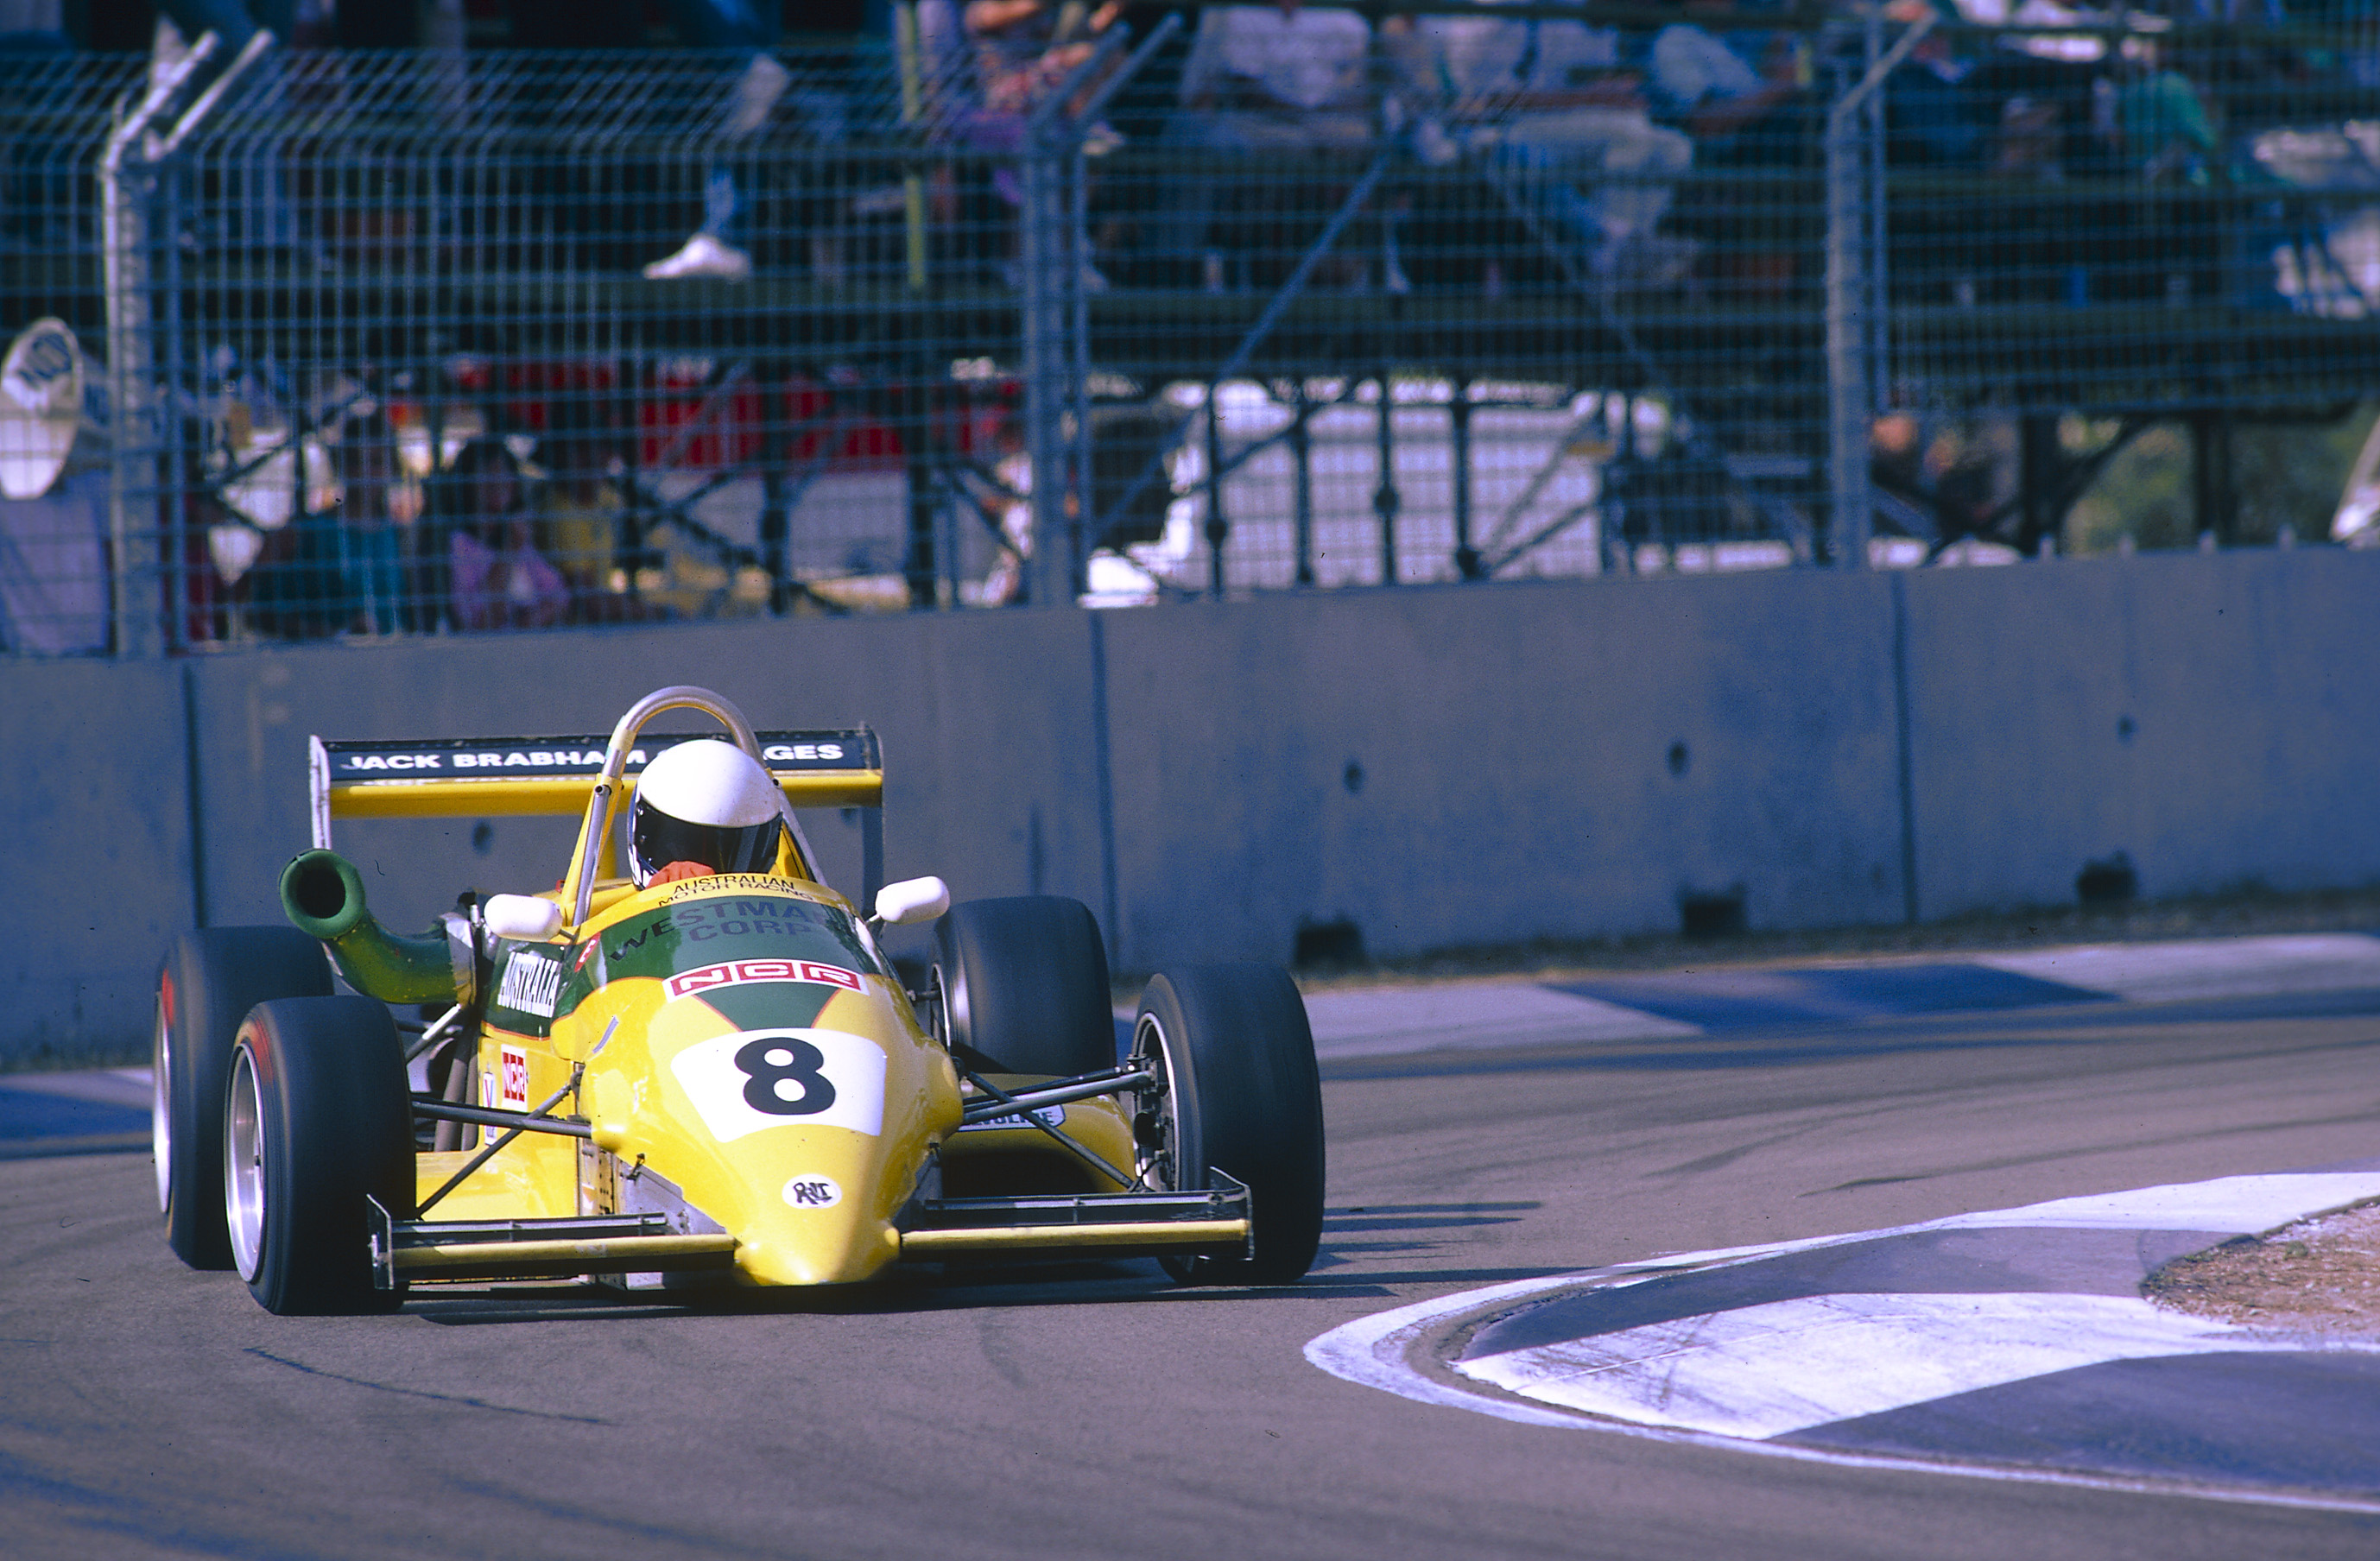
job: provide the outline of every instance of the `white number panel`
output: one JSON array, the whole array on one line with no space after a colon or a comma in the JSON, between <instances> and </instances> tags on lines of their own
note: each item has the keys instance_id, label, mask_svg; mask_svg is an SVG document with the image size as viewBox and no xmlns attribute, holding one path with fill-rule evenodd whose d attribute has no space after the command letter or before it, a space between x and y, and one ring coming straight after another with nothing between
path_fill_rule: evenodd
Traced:
<instances>
[{"instance_id":1,"label":"white number panel","mask_svg":"<svg viewBox=\"0 0 2380 1561\"><path fill-rule=\"evenodd\" d=\"M865 1037L835 1031L808 1028L771 1028L722 1035L689 1047L674 1059L672 1070L715 1137L722 1144L765 1129L795 1125L833 1126L873 1136L880 1134L887 1059L881 1047Z\"/></svg>"}]
</instances>

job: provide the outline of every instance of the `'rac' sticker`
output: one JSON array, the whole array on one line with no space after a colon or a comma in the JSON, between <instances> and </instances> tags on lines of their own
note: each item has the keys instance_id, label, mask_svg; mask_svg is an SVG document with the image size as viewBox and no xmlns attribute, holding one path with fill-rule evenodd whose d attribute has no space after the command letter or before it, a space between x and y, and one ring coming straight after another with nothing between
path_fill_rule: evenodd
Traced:
<instances>
[{"instance_id":1,"label":"'rac' sticker","mask_svg":"<svg viewBox=\"0 0 2380 1561\"><path fill-rule=\"evenodd\" d=\"M830 1208L842 1202L843 1192L838 1183L832 1179L821 1175L800 1175L788 1180L782 1191L783 1199L792 1207L804 1210Z\"/></svg>"},{"instance_id":2,"label":"'rac' sticker","mask_svg":"<svg viewBox=\"0 0 2380 1561\"><path fill-rule=\"evenodd\" d=\"M528 1065L525 1048L509 1044L500 1046L500 1072L501 1104L504 1107L526 1111L528 1106Z\"/></svg>"}]
</instances>

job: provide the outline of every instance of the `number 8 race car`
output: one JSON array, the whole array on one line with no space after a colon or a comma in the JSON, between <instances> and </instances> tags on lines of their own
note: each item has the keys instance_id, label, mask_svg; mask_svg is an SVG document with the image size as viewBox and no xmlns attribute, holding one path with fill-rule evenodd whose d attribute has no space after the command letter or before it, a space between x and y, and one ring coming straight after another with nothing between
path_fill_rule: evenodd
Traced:
<instances>
[{"instance_id":1,"label":"number 8 race car","mask_svg":"<svg viewBox=\"0 0 2380 1561\"><path fill-rule=\"evenodd\" d=\"M178 939L160 975L154 1056L157 1188L172 1250L195 1267L234 1266L273 1313L385 1311L415 1283L585 1277L633 1289L850 1284L902 1264L1152 1256L1184 1281L1271 1284L1295 1280L1314 1261L1322 1216L1323 1148L1318 1073L1304 1004L1283 971L1267 965L1192 966L1151 979L1120 1062L1099 928L1078 902L1040 896L951 903L935 877L879 887L882 772L871 732L756 733L729 702L702 689L673 686L638 701L608 738L312 744L314 841L280 879L290 927L207 928ZM333 818L558 814L583 817L567 871L552 894L465 897L426 937L394 936L369 914L357 869L329 848ZM648 720L670 708L707 713L766 771L775 858L756 871L616 876L625 780L679 743L719 740L643 734ZM866 917L819 878L794 805L862 808ZM935 919L937 957L919 991L905 991L875 931ZM426 1023L399 1023L389 1005L419 1005Z\"/></svg>"}]
</instances>

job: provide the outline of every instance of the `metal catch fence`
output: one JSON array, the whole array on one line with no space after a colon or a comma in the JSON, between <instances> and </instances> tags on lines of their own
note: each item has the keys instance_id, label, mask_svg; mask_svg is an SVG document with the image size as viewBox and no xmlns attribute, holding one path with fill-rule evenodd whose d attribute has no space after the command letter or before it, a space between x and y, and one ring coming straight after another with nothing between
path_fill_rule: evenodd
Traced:
<instances>
[{"instance_id":1,"label":"metal catch fence","mask_svg":"<svg viewBox=\"0 0 2380 1561\"><path fill-rule=\"evenodd\" d=\"M24 335L1 377L0 644L14 653L180 653L254 641L1196 594L1560 575L1896 563L2052 546L2073 499L2145 428L2192 429L2204 526L2228 541L2228 431L2242 421L2334 417L2380 387L2380 41L2368 24L2235 27L2153 15L1984 27L1918 0L1868 12L1742 18L1536 3L1405 12L1226 6L1132 30L1052 5L989 30L947 0L899 5L892 44L733 54L271 52L222 58L0 57L0 332Z\"/></svg>"}]
</instances>

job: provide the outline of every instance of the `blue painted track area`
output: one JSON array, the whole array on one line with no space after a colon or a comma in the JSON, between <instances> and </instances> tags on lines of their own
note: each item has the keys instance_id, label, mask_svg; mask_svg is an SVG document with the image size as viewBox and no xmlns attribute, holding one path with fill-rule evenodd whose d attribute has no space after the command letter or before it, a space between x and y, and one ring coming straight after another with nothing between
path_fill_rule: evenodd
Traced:
<instances>
[{"instance_id":1,"label":"blue painted track area","mask_svg":"<svg viewBox=\"0 0 2380 1561\"><path fill-rule=\"evenodd\" d=\"M1631 976L1552 985L1550 989L1584 997L1711 1030L1758 1028L1920 1014L1988 1011L2116 1000L2112 994L1976 964L1925 963L1822 969L1732 971Z\"/></svg>"},{"instance_id":2,"label":"blue painted track area","mask_svg":"<svg viewBox=\"0 0 2380 1561\"><path fill-rule=\"evenodd\" d=\"M148 1148L150 1142L149 1084L144 1071L123 1070L83 1072L0 1076L0 1158L84 1153L112 1153Z\"/></svg>"},{"instance_id":3,"label":"blue painted track area","mask_svg":"<svg viewBox=\"0 0 2380 1561\"><path fill-rule=\"evenodd\" d=\"M1948 959L1878 958L1545 979L1512 978L1332 988L1306 998L1318 1053L1326 1063L1342 1059L1790 1033L1830 1032L1830 1044L1852 1047L1874 1026L1948 1016L2306 997L2380 994L2380 938L2361 933L2324 933L1983 952Z\"/></svg>"}]
</instances>

